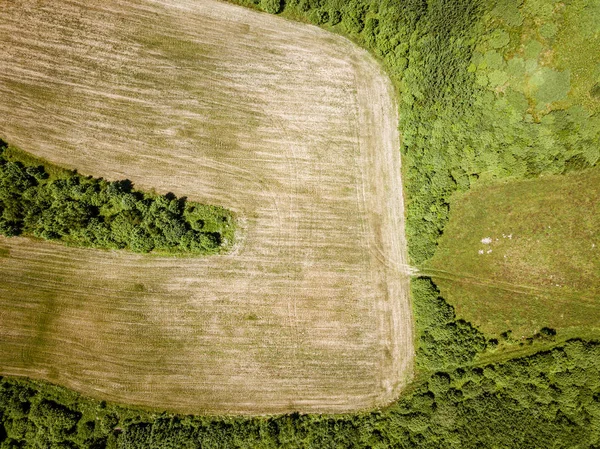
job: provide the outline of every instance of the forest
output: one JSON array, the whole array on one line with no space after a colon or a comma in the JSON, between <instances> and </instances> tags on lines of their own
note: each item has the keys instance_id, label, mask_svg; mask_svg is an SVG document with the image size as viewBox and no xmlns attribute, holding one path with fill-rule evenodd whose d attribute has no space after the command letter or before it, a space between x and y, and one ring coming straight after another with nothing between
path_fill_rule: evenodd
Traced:
<instances>
[{"instance_id":1,"label":"forest","mask_svg":"<svg viewBox=\"0 0 600 449\"><path fill-rule=\"evenodd\" d=\"M404 184L407 197L407 229L411 262L419 267L432 257L448 220L451 195L468 190L472 184L501 179L519 179L570 172L596 166L600 157L600 99L598 93L600 62L588 58L596 58L600 3L594 0L584 9L581 0L559 2L549 0L235 0L240 4L316 25L344 35L371 51L382 63L399 92ZM412 290L417 336L417 378L397 401L383 409L348 415L290 415L252 418L234 417L186 416L128 408L89 399L58 387L28 380L3 379L0 392L0 448L40 447L89 448L385 448L393 447L520 448L600 448L600 344L575 338L566 342L555 341L554 332L541 323L539 332L513 344L518 348L515 358L497 356L498 342L456 315L430 278L413 279ZM554 61L548 49L562 48L564 54L576 52L564 42L563 32L572 34L591 69L573 77L561 59ZM565 13L565 5L592 18L578 23L578 15ZM543 342L544 349L530 345L535 341Z\"/></svg>"},{"instance_id":2,"label":"forest","mask_svg":"<svg viewBox=\"0 0 600 449\"><path fill-rule=\"evenodd\" d=\"M53 168L51 175L43 164L0 140L0 234L9 237L22 235L63 242L70 245L109 249L125 249L142 253L155 252L209 254L218 253L232 245L234 230L234 219L232 213L223 208L189 202L172 194L158 195L136 191L128 180L110 182L102 179L81 176L75 172Z\"/></svg>"}]
</instances>

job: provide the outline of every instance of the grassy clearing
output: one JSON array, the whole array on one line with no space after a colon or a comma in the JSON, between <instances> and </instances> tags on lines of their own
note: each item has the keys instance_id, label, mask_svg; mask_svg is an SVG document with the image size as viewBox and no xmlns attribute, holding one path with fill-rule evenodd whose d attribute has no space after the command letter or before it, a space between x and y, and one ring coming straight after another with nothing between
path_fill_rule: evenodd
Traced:
<instances>
[{"instance_id":1,"label":"grassy clearing","mask_svg":"<svg viewBox=\"0 0 600 449\"><path fill-rule=\"evenodd\" d=\"M82 1L66 1L51 5L33 1L1 3L0 56L11 70L0 74L0 116L11 118L2 122L0 133L11 142L56 165L110 180L128 178L141 190L170 191L191 201L225 206L240 217L241 238L231 253L207 258L174 258L76 248L18 238L0 240L10 255L0 263L0 372L52 380L98 398L193 413L268 413L292 411L348 411L391 402L411 376L414 351L406 265L397 113L391 84L373 59L348 41L317 29L215 1L150 3L113 0L100 5Z\"/></svg>"},{"instance_id":2,"label":"grassy clearing","mask_svg":"<svg viewBox=\"0 0 600 449\"><path fill-rule=\"evenodd\" d=\"M600 80L600 55L597 49L600 44L600 1L576 0L570 2L527 0L518 8L505 1L500 2L487 18L487 25L491 30L477 46L470 69L476 73L478 83L516 106L519 98L526 100L525 109L530 116L538 121L553 111L566 110L574 106L582 107L591 114L600 112L600 97L594 94L594 88Z\"/></svg>"},{"instance_id":3,"label":"grassy clearing","mask_svg":"<svg viewBox=\"0 0 600 449\"><path fill-rule=\"evenodd\" d=\"M456 308L457 314L480 327L485 332L496 336L510 330L514 339L531 336L544 327L556 328L560 337L600 330L600 203L597 198L600 187L600 170L593 169L568 175L545 177L536 180L516 181L478 188L457 197L452 202L450 220L437 252L425 270L432 274L443 295Z\"/></svg>"}]
</instances>

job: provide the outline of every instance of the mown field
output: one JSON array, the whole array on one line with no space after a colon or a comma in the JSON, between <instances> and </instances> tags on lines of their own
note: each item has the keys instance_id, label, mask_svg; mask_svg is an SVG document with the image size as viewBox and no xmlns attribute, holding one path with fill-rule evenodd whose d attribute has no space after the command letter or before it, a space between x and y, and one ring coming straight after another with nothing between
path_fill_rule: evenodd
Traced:
<instances>
[{"instance_id":1,"label":"mown field","mask_svg":"<svg viewBox=\"0 0 600 449\"><path fill-rule=\"evenodd\" d=\"M587 334L600 329L600 203L598 199L600 188L600 170L593 169L561 176L553 176L476 188L456 199L451 206L450 220L435 256L429 263L429 272L443 295L456 309L456 313L476 325L486 333L498 337L507 331L510 339L520 340L532 336L545 327L554 329L560 337Z\"/></svg>"},{"instance_id":2,"label":"mown field","mask_svg":"<svg viewBox=\"0 0 600 449\"><path fill-rule=\"evenodd\" d=\"M203 258L147 256L127 252L74 248L18 237L0 239L0 373L50 380L98 398L189 413L270 413L292 411L345 411L372 407L392 401L412 376L413 343L404 234L397 111L391 84L372 57L343 38L309 27L211 0L191 2L112 1L0 2L0 57L7 68L0 75L0 135L14 145L52 163L100 178L131 180L138 189L185 196L191 201L224 206L239 216L237 246L228 254Z\"/></svg>"}]
</instances>

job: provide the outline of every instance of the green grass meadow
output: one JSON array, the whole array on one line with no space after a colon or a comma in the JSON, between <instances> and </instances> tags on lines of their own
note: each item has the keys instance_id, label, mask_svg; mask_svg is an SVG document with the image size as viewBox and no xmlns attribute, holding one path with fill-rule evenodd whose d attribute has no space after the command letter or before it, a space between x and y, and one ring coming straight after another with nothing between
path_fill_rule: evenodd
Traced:
<instances>
[{"instance_id":1,"label":"green grass meadow","mask_svg":"<svg viewBox=\"0 0 600 449\"><path fill-rule=\"evenodd\" d=\"M450 219L435 256L424 270L429 271L444 297L455 307L457 315L473 323L485 333L496 336L508 331L516 338L529 337L545 326L571 335L576 330L600 330L600 170L592 169L581 172L521 181L502 182L491 186L474 188L466 194L457 195L451 204Z\"/></svg>"}]
</instances>

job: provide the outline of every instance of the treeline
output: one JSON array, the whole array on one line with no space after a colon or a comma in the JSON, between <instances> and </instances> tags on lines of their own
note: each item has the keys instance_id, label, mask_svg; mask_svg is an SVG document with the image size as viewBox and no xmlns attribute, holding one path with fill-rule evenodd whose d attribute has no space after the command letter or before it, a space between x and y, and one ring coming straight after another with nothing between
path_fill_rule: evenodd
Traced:
<instances>
[{"instance_id":1,"label":"treeline","mask_svg":"<svg viewBox=\"0 0 600 449\"><path fill-rule=\"evenodd\" d=\"M144 253L152 251L169 252L217 253L230 246L233 240L234 221L231 213L223 208L192 203L171 194L155 195L134 190L128 180L111 182L101 179L81 176L75 172L63 171L59 176L51 176L42 164L23 163L8 155L8 145L0 139L0 234L7 236L25 235L51 240L59 240L71 245L113 249L124 249ZM27 163L33 159L27 156ZM12 155L20 153L13 150Z\"/></svg>"},{"instance_id":2,"label":"treeline","mask_svg":"<svg viewBox=\"0 0 600 449\"><path fill-rule=\"evenodd\" d=\"M398 401L387 409L352 415L292 415L257 418L199 417L145 412L86 399L64 389L43 383L5 378L0 383L0 445L1 449L32 448L140 449L291 448L456 448L460 449L502 447L535 448L591 448L600 445L600 344L575 340L549 351L499 364L439 371L418 382Z\"/></svg>"}]
</instances>

